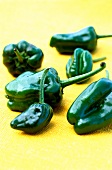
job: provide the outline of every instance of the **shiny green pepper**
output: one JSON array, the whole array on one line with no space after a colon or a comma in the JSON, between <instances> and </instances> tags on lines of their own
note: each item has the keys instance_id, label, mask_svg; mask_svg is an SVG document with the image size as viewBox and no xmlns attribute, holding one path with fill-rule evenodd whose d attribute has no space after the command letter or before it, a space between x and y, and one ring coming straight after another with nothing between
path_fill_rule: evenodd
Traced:
<instances>
[{"instance_id":1,"label":"shiny green pepper","mask_svg":"<svg viewBox=\"0 0 112 170\"><path fill-rule=\"evenodd\" d=\"M59 53L68 54L73 54L74 50L77 48L82 48L86 50L91 51L95 50L97 45L97 40L100 38L112 37L112 35L97 35L95 29L91 26L87 26L89 27L84 28L77 32L65 34L56 34L51 37L50 42L50 46L52 47L56 47L56 48Z\"/></svg>"},{"instance_id":2,"label":"shiny green pepper","mask_svg":"<svg viewBox=\"0 0 112 170\"><path fill-rule=\"evenodd\" d=\"M66 74L68 78L76 76L83 74L84 74L91 71L93 67L93 62L101 61L102 60L106 58L106 57L99 58L92 60L92 56L90 52L87 50L83 50L82 48L78 48L74 50L74 54L70 57L66 65Z\"/></svg>"},{"instance_id":3,"label":"shiny green pepper","mask_svg":"<svg viewBox=\"0 0 112 170\"><path fill-rule=\"evenodd\" d=\"M36 133L40 131L48 125L53 115L53 108L52 110L51 106L44 102L44 83L48 69L45 69L43 73L42 78L40 82L39 99L39 103L33 103L30 107L15 118L11 121L10 126L14 129L23 131L27 133L32 134Z\"/></svg>"},{"instance_id":4,"label":"shiny green pepper","mask_svg":"<svg viewBox=\"0 0 112 170\"><path fill-rule=\"evenodd\" d=\"M21 40L19 43L15 44L10 44L4 47L3 52L3 63L7 68L10 73L14 76L16 77L22 73L26 71L34 71L38 68L40 68L42 63L44 54L43 53L41 49L27 42L28 41Z\"/></svg>"},{"instance_id":5,"label":"shiny green pepper","mask_svg":"<svg viewBox=\"0 0 112 170\"><path fill-rule=\"evenodd\" d=\"M74 125L74 128L77 134L84 134L89 133L102 128L106 126L112 122L112 81L107 78L102 78L95 82L94 82L87 87L76 99L72 104L69 109L67 113L67 119L70 124Z\"/></svg>"},{"instance_id":6,"label":"shiny green pepper","mask_svg":"<svg viewBox=\"0 0 112 170\"><path fill-rule=\"evenodd\" d=\"M8 106L11 110L22 111L26 110L32 103L37 102L39 97L40 81L41 78L44 70L42 70L38 72L32 72L28 71L23 73L15 79L8 83L5 87L6 97L8 98L8 102L7 104ZM91 76L92 76L101 71L106 67L106 65L105 63L101 63L99 68L95 70L85 74L70 78L66 80L60 80L58 73L54 68L50 68L46 76L45 83L44 82L45 94L45 102L49 104L54 107L59 103L62 98L63 93L63 89L67 86L71 85L71 84L79 82L82 80L86 79Z\"/></svg>"}]
</instances>

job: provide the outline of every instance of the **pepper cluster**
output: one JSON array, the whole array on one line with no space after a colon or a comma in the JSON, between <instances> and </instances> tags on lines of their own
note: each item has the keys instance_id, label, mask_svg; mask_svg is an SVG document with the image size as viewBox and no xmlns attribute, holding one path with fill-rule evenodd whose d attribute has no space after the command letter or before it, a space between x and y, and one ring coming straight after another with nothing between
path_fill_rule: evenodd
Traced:
<instances>
[{"instance_id":1,"label":"pepper cluster","mask_svg":"<svg viewBox=\"0 0 112 170\"><path fill-rule=\"evenodd\" d=\"M108 37L112 37L112 35L102 35L100 36L96 34L95 29L91 26L90 26L75 33L63 34L56 34L51 37L50 44L51 47L55 47L62 54L72 54L66 65L66 70L67 80L61 80L59 76L57 71L53 68L46 68L41 70L37 72L37 68L40 68L43 60L43 53L41 49L27 42L22 40L17 44L10 44L5 47L3 51L3 63L8 69L11 74L16 77L13 81L9 82L5 87L6 97L8 99L7 106L13 111L23 112L13 119L10 124L13 129L21 130L27 133L31 134L36 133L41 130L48 125L53 115L53 108L56 107L63 97L63 92L64 88L75 83L83 83L89 79L92 76L98 73L107 67L105 62L100 62L100 67L92 71L93 63L106 59L106 57L99 58L95 60L92 59L91 51L95 50L97 45L97 39L102 38ZM111 123L112 117L112 111L110 107L112 99L112 81L107 78L102 78L97 81L91 84L77 97L68 110L67 115L67 119L69 123L73 125L75 130L77 134L83 134L92 132L106 126Z\"/></svg>"}]
</instances>

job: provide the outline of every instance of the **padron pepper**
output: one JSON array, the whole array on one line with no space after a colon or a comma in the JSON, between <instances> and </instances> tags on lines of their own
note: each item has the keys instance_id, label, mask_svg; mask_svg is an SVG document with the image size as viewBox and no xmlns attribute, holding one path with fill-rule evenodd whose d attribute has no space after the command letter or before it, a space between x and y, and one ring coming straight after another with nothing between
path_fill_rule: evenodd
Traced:
<instances>
[{"instance_id":1,"label":"padron pepper","mask_svg":"<svg viewBox=\"0 0 112 170\"><path fill-rule=\"evenodd\" d=\"M27 109L32 103L37 102L39 98L40 80L42 76L44 70L42 70L38 72L33 72L29 71L25 72L20 75L15 79L8 83L5 87L6 96L8 99L7 106L12 110L19 111L23 111ZM49 70L47 73L44 85L45 93L45 102L54 107L59 103L62 98L63 94L63 89L67 86L71 85L71 84L79 82L82 80L86 79L91 76L92 76L101 71L106 67L106 63L101 63L99 68L98 68L95 70L85 74L74 77L64 80L60 80L60 76L59 78L58 73L54 68L49 68Z\"/></svg>"},{"instance_id":2,"label":"padron pepper","mask_svg":"<svg viewBox=\"0 0 112 170\"><path fill-rule=\"evenodd\" d=\"M105 57L100 58L92 59L92 55L91 54L88 50L84 50L81 48L76 48L74 51L73 55L70 57L66 65L66 74L68 78L76 76L83 74L84 74L91 71L93 67L93 62L97 62L105 59L107 58Z\"/></svg>"},{"instance_id":3,"label":"padron pepper","mask_svg":"<svg viewBox=\"0 0 112 170\"><path fill-rule=\"evenodd\" d=\"M40 81L39 98L39 103L36 102L29 106L29 108L23 112L11 121L10 126L14 129L24 131L26 133L33 134L38 132L44 129L49 123L53 115L53 108L52 110L51 106L44 102L44 82L46 77L46 73L47 73L49 68L47 69L45 69L42 75L41 81Z\"/></svg>"},{"instance_id":4,"label":"padron pepper","mask_svg":"<svg viewBox=\"0 0 112 170\"><path fill-rule=\"evenodd\" d=\"M70 124L74 126L74 129L77 134L82 135L80 134L85 134L93 132L107 126L108 125L112 122L112 81L107 78L102 78L90 84L76 99L72 104L68 110L67 115L67 119Z\"/></svg>"},{"instance_id":5,"label":"padron pepper","mask_svg":"<svg viewBox=\"0 0 112 170\"><path fill-rule=\"evenodd\" d=\"M26 71L34 71L38 68L40 68L42 63L44 54L43 53L41 49L37 47L32 44L31 44L24 40L22 40L16 44L10 44L4 47L3 52L3 63L7 68L10 73L14 76L16 77L22 73Z\"/></svg>"},{"instance_id":6,"label":"padron pepper","mask_svg":"<svg viewBox=\"0 0 112 170\"><path fill-rule=\"evenodd\" d=\"M73 51L77 48L82 48L89 51L94 51L96 48L97 44L97 40L100 38L112 37L112 35L97 35L95 30L93 26L90 26L86 27L76 32L64 34L65 33L61 34L55 34L51 37L50 42L50 46L52 47L56 47L57 51L60 53L69 54L73 54Z\"/></svg>"}]
</instances>

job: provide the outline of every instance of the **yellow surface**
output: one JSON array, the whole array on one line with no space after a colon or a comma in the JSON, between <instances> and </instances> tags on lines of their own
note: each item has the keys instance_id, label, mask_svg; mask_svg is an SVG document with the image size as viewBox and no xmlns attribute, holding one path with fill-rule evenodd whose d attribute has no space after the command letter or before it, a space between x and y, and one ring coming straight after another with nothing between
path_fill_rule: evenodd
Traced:
<instances>
[{"instance_id":1,"label":"yellow surface","mask_svg":"<svg viewBox=\"0 0 112 170\"><path fill-rule=\"evenodd\" d=\"M17 43L23 39L39 47L44 51L44 60L41 68L50 67L54 67L58 72L61 79L66 79L65 66L70 56L61 55L55 50L57 49L49 47L49 42L52 35L56 33L66 33L78 31L78 30L90 25L94 26L97 34L112 34L112 1L110 0L67 0L0 0L0 55L1 53L0 64L0 169L3 170L66 170L112 170L112 126L103 129L91 134L79 136L75 132L72 126L67 122L66 115L68 109L77 96L92 82L102 77L105 77L105 70L92 77L88 82L82 85L77 85L75 84L65 88L62 102L54 111L54 115L49 125L41 133L34 135L28 135L10 128L10 121L18 115L18 112L13 112L7 108L7 100L5 96L4 88L7 83L15 78L9 74L6 67L2 63L2 53L4 46L5 46L11 43ZM98 42L97 50L92 54L94 58L106 56L107 69L109 70L111 80L112 78L112 38L108 38L104 39L99 39ZM100 63L95 63L93 69L98 67Z\"/></svg>"}]
</instances>

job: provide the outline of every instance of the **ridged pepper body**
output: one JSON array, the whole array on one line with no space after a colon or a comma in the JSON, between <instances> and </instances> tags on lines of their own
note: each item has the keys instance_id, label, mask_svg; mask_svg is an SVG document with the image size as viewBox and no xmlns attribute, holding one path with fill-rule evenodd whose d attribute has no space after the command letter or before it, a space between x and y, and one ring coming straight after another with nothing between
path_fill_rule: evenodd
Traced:
<instances>
[{"instance_id":1,"label":"ridged pepper body","mask_svg":"<svg viewBox=\"0 0 112 170\"><path fill-rule=\"evenodd\" d=\"M82 48L76 48L78 49L74 50L74 53L72 57L70 58L69 59L66 65L66 74L68 78L83 74L84 74L92 70L93 64L92 60L92 56L90 52L86 50L80 49Z\"/></svg>"},{"instance_id":2,"label":"ridged pepper body","mask_svg":"<svg viewBox=\"0 0 112 170\"><path fill-rule=\"evenodd\" d=\"M79 31L71 33L65 34L56 34L51 37L50 44L51 47L56 47L57 51L60 53L73 53L73 51L77 48L82 48L89 51L92 51L96 48L97 44L97 36L95 30L92 26L87 26L89 27L84 28Z\"/></svg>"},{"instance_id":3,"label":"ridged pepper body","mask_svg":"<svg viewBox=\"0 0 112 170\"><path fill-rule=\"evenodd\" d=\"M7 84L5 88L6 93L9 100L8 103L8 107L12 110L23 111L27 109L31 104L35 102L39 102L39 96L40 84L40 80L42 76L44 70L37 72L31 72L29 71L25 72L19 76L14 80ZM63 91L62 90L60 83L60 79L58 76L58 74L55 69L51 68L50 68L46 76L45 83L44 82L45 96L45 102L52 105L55 105L61 100Z\"/></svg>"},{"instance_id":4,"label":"ridged pepper body","mask_svg":"<svg viewBox=\"0 0 112 170\"><path fill-rule=\"evenodd\" d=\"M92 114L88 117L82 118L84 119L79 119L77 123L74 126L75 132L80 135L83 134L85 134L93 132L102 128L104 128L110 124L112 123L112 92L105 98L104 103L100 109L98 112L98 110L94 111L94 114Z\"/></svg>"},{"instance_id":5,"label":"ridged pepper body","mask_svg":"<svg viewBox=\"0 0 112 170\"><path fill-rule=\"evenodd\" d=\"M101 79L91 84L80 94L72 104L69 109L67 113L67 119L70 124L74 125L74 130L75 128L76 133L81 134L92 132L92 131L97 130L105 126L110 123L110 119L112 119L112 81L106 78L101 78Z\"/></svg>"},{"instance_id":6,"label":"ridged pepper body","mask_svg":"<svg viewBox=\"0 0 112 170\"><path fill-rule=\"evenodd\" d=\"M10 73L14 76L16 77L22 73L26 71L34 71L38 68L40 68L42 63L44 54L43 53L41 49L37 47L32 44L31 44L24 40L21 40L19 43L15 44L10 44L4 47L3 52L3 63L7 68ZM18 53L20 54L17 54Z\"/></svg>"}]
</instances>

